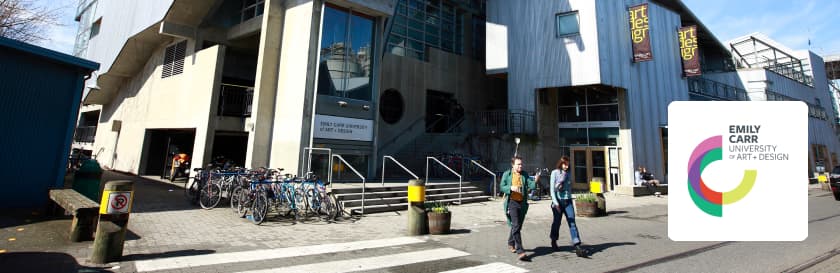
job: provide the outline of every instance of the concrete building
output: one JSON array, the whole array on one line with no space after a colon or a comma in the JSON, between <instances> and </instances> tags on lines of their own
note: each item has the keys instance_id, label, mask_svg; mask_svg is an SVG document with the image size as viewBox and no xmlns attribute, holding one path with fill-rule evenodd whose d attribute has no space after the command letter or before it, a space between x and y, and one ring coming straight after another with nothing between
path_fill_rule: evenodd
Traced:
<instances>
[{"instance_id":1,"label":"concrete building","mask_svg":"<svg viewBox=\"0 0 840 273\"><path fill-rule=\"evenodd\" d=\"M561 154L572 156L575 186L583 190L592 179L603 179L611 191L632 185L634 168L643 165L667 182L667 105L674 100L802 100L809 104L810 173L822 166L837 165L838 142L829 113L836 107L829 92L822 59L809 51L792 51L758 34L722 44L680 0L565 1L449 0L222 0L214 1L180 0L133 2L82 0L79 7L80 30L77 54L104 64L84 100L85 106L78 125L96 128L94 143L77 146L98 157L106 167L146 175L166 175L173 153L189 153L196 168L221 155L247 167L274 167L300 174L308 170L342 179L357 179L334 154L368 178L383 176L403 179L409 174L386 156L394 158L415 173L424 173L432 155L462 174L473 168L467 159L476 159L494 171L504 171L515 152L525 157L527 168L551 168ZM685 56L696 56L696 67L683 66ZM431 166L431 174L445 179L447 171Z\"/></svg>"},{"instance_id":2,"label":"concrete building","mask_svg":"<svg viewBox=\"0 0 840 273\"><path fill-rule=\"evenodd\" d=\"M576 188L587 188L586 182L599 178L608 184L607 190L625 191L634 182L634 169L643 165L667 183L667 108L670 102L690 100L802 100L810 107L809 128L809 176L822 165L837 165L836 154L840 148L833 127L835 122L826 115L837 105L831 101L821 57L809 51L792 51L757 33L722 44L680 0L663 0L588 1L582 0L550 1L517 1L489 0L488 5L488 41L502 41L508 47L492 53L488 43L488 73L507 79L508 108L537 112L538 136L528 144L537 147L529 157L531 162L548 166L562 155L571 155L572 175ZM699 66L690 71L683 59L696 54ZM506 56L506 60L491 60L489 56ZM695 29L681 29L690 26Z\"/></svg>"}]
</instances>

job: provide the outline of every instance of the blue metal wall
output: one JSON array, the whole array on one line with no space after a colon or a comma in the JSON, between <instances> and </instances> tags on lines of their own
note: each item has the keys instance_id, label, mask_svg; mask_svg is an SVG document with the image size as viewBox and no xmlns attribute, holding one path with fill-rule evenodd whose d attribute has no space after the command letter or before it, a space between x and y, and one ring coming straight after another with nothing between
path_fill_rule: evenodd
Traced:
<instances>
[{"instance_id":1,"label":"blue metal wall","mask_svg":"<svg viewBox=\"0 0 840 273\"><path fill-rule=\"evenodd\" d=\"M0 125L4 129L0 136L0 164L3 168L0 174L0 208L23 207L32 207L46 205L49 188L62 187L69 149L79 106L84 79L90 72L98 68L98 64L42 48L0 37L0 114Z\"/></svg>"}]
</instances>

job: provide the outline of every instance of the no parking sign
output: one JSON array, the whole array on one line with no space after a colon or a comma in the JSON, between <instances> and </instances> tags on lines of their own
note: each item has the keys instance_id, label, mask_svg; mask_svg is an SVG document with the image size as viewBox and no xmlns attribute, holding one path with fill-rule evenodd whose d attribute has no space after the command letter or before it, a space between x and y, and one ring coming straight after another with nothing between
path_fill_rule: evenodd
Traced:
<instances>
[{"instance_id":1,"label":"no parking sign","mask_svg":"<svg viewBox=\"0 0 840 273\"><path fill-rule=\"evenodd\" d=\"M132 197L132 191L107 191L107 190L103 192L103 197L100 204L100 214L125 214L130 212Z\"/></svg>"}]
</instances>

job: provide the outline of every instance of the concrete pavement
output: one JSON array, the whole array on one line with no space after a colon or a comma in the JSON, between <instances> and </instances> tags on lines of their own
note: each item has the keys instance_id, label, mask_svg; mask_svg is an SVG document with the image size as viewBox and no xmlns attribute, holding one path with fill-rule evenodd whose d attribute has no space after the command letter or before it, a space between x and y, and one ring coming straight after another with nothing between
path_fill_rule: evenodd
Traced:
<instances>
[{"instance_id":1,"label":"concrete pavement","mask_svg":"<svg viewBox=\"0 0 840 273\"><path fill-rule=\"evenodd\" d=\"M23 212L15 217L0 217L0 252L0 267L5 271L73 272L84 271L135 272L234 272L273 269L285 272L301 270L327 271L329 267L341 271L354 269L348 263L378 264L382 266L356 268L367 271L421 272L476 269L486 272L497 270L504 272L601 272L618 269L633 270L633 266L654 259L716 245L716 242L672 242L667 237L667 197L634 197L606 195L609 216L594 218L576 218L583 241L593 253L589 259L577 258L568 246L558 253L549 248L548 231L551 219L548 200L532 202L523 231L523 239L526 250L534 258L532 263L519 262L506 248L507 228L500 200L451 207L453 234L413 237L417 242L383 245L379 240L405 240L407 218L402 212L374 214L359 218L346 218L333 223L314 221L299 223L275 217L258 226L235 216L225 203L212 210L203 210L187 202L180 187L171 183L107 172L104 180L129 179L135 181L136 195L122 262L105 265L88 264L92 242L67 243L68 218L45 218ZM143 264L178 264L183 266L151 270ZM568 238L568 230L565 225L561 230L561 241Z\"/></svg>"}]
</instances>

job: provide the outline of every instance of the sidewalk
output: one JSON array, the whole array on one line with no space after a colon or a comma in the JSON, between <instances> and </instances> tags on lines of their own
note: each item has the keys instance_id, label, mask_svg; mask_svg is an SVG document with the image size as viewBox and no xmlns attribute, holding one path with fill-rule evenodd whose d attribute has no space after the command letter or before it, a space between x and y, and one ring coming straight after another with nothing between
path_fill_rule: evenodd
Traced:
<instances>
[{"instance_id":1,"label":"sidewalk","mask_svg":"<svg viewBox=\"0 0 840 273\"><path fill-rule=\"evenodd\" d=\"M123 262L106 265L94 265L87 262L92 249L92 241L73 243L69 242L67 236L71 217L45 218L39 212L25 211L3 214L0 219L0 268L42 272L75 272L79 269L110 270L121 272L132 272L133 261L175 256L192 255L332 243L400 237L406 235L407 219L403 211L373 214L358 218L346 218L334 223L326 223L315 220L303 223L296 223L288 219L269 218L267 222L258 226L235 216L224 201L214 210L204 210L187 202L183 197L182 181L173 183L163 180L135 176L106 171L103 176L103 181L128 179L135 182L135 198L124 249ZM501 198L492 201L449 207L453 214L452 228L456 235L430 236L432 240L446 240L477 234L482 228L502 229L506 227ZM666 214L667 196L658 197L631 197L608 194L605 199L609 216L589 219L580 217L578 221L583 225L588 221L605 222L614 217L649 217ZM532 201L528 216L528 222L550 222L549 200Z\"/></svg>"}]
</instances>

